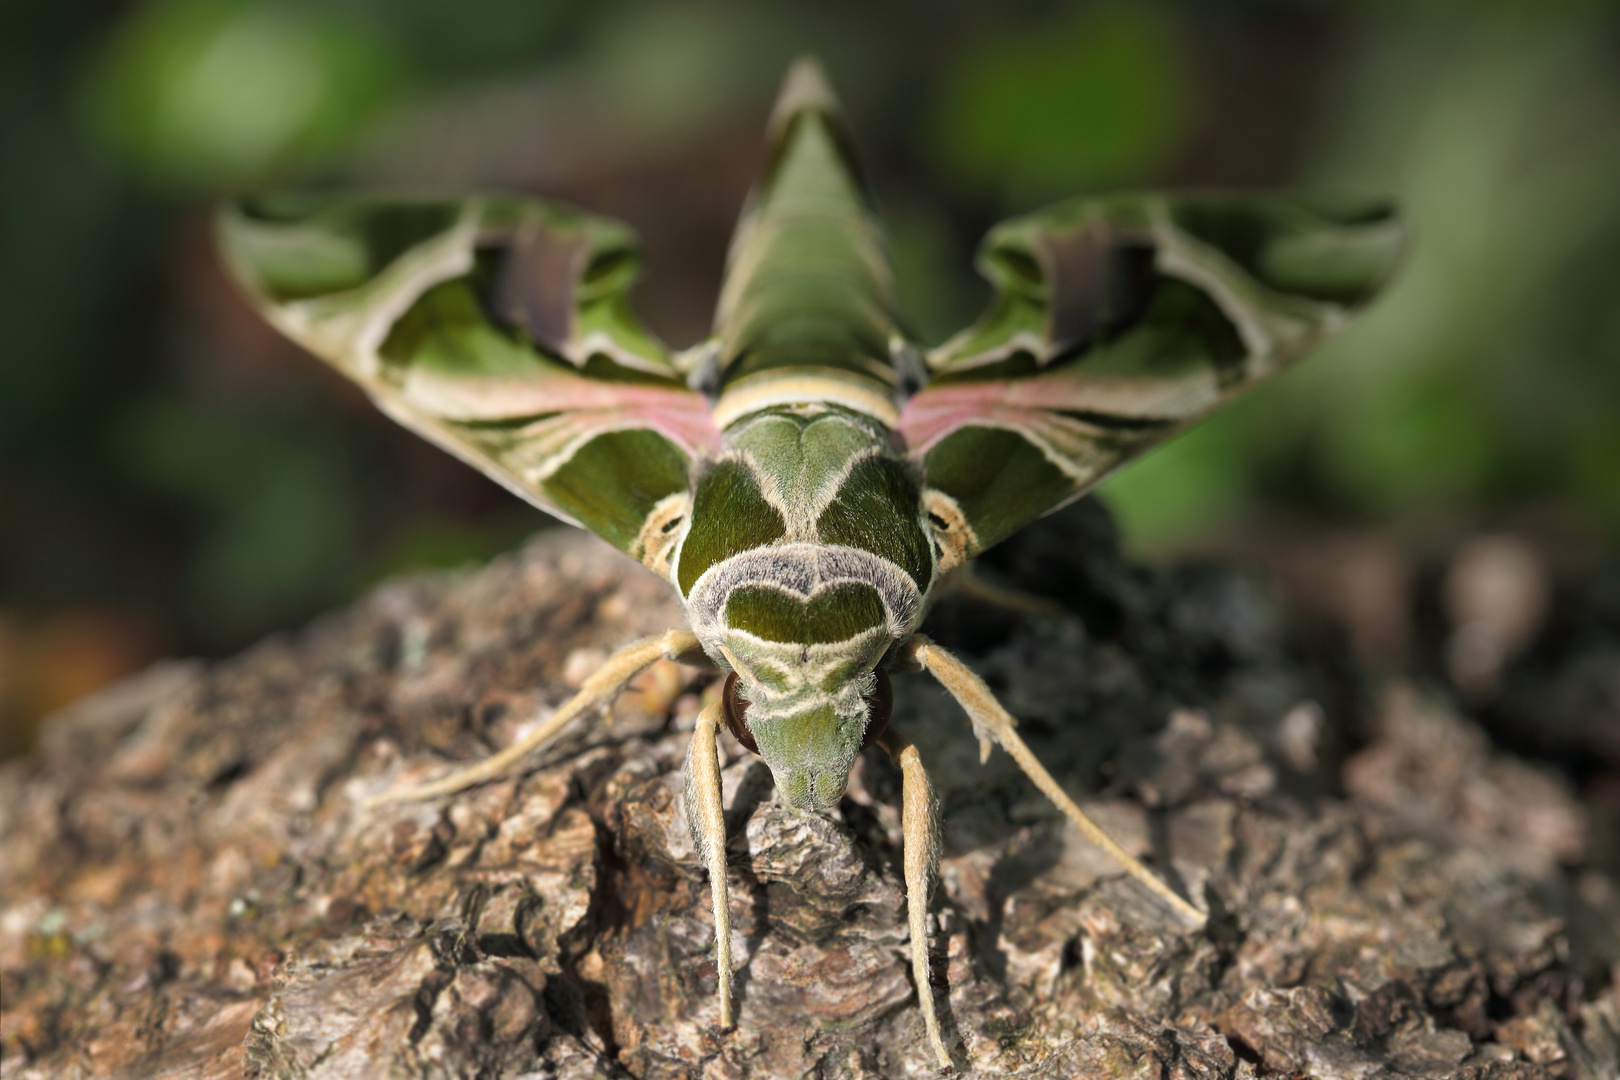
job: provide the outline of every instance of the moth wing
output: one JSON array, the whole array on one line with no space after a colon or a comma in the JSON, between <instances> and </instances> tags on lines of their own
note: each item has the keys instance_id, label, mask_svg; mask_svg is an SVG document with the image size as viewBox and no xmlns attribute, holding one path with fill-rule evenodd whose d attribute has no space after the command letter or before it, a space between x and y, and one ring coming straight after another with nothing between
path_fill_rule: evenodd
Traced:
<instances>
[{"instance_id":1,"label":"moth wing","mask_svg":"<svg viewBox=\"0 0 1620 1080\"><path fill-rule=\"evenodd\" d=\"M283 332L358 382L386 414L481 470L538 507L586 528L659 570L687 495L693 459L720 444L706 398L685 386L666 349L638 322L627 299L638 261L634 235L626 226L556 205L503 195L454 201L399 198L284 196L241 201L221 208L216 225L227 267L255 305Z\"/></svg>"},{"instance_id":2,"label":"moth wing","mask_svg":"<svg viewBox=\"0 0 1620 1080\"><path fill-rule=\"evenodd\" d=\"M1069 200L995 227L981 246L977 265L995 288L992 301L980 320L929 354L930 381L903 408L899 430L926 475L930 511L951 563L982 551L1036 518L1084 494L1114 470L1305 354L1377 293L1397 264L1405 234L1391 207L1381 204L1333 208L1283 199L1214 194L1179 197L1146 194Z\"/></svg>"}]
</instances>

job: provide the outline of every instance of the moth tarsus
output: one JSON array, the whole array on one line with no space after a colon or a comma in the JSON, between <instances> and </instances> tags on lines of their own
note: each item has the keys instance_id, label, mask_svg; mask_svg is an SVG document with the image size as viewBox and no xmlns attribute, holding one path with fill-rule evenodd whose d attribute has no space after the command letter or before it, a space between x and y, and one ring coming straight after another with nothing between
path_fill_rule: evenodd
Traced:
<instances>
[{"instance_id":1,"label":"moth tarsus","mask_svg":"<svg viewBox=\"0 0 1620 1080\"><path fill-rule=\"evenodd\" d=\"M917 749L897 731L890 727L878 740L902 773L902 802L903 866L906 889L913 975L929 1041L940 1065L948 1069L954 1064L942 1037L933 996L929 961L928 906L940 856L938 803Z\"/></svg>"},{"instance_id":2,"label":"moth tarsus","mask_svg":"<svg viewBox=\"0 0 1620 1080\"><path fill-rule=\"evenodd\" d=\"M920 634L914 635L904 646L922 668L935 677L967 712L981 746L981 763L987 759L990 744L998 745L1008 752L1033 783L1091 842L1102 849L1193 927L1203 927L1208 917L1146 868L1100 828L1066 793L1015 731L1016 724L981 678L959 660Z\"/></svg>"},{"instance_id":3,"label":"moth tarsus","mask_svg":"<svg viewBox=\"0 0 1620 1080\"><path fill-rule=\"evenodd\" d=\"M726 866L726 836L717 737L723 703L717 697L700 711L689 746L687 766L686 803L688 820L697 850L709 874L715 931L715 951L721 1028L732 1027L733 972L732 967L728 880Z\"/></svg>"},{"instance_id":4,"label":"moth tarsus","mask_svg":"<svg viewBox=\"0 0 1620 1080\"><path fill-rule=\"evenodd\" d=\"M713 886L722 1024L732 1022L724 829L714 737L724 722L767 762L782 798L798 810L828 810L842 797L856 753L878 741L902 769L904 857L913 967L931 1049L948 1066L928 978L926 906L939 853L932 791L917 749L887 725L886 671L926 669L965 707L984 755L1000 744L1067 817L1192 926L1205 918L1095 826L1017 736L1013 719L968 667L916 632L945 573L1090 488L1119 466L1298 358L1377 292L1400 254L1402 231L1390 209L1227 194L1130 194L1065 201L995 227L978 256L995 294L980 320L931 351L908 338L896 306L885 246L832 91L813 60L792 67L768 128L767 169L736 230L710 340L675 355L641 325L628 300L637 265L633 235L625 226L553 203L499 194L456 200L307 196L247 200L221 209L218 233L227 264L252 301L282 330L360 383L387 413L550 513L589 529L671 582L690 626L622 648L565 704L509 749L443 780L383 793L378 802L446 795L499 774L616 695L635 674L658 659L706 659L735 678L700 717L688 759L688 815Z\"/></svg>"}]
</instances>

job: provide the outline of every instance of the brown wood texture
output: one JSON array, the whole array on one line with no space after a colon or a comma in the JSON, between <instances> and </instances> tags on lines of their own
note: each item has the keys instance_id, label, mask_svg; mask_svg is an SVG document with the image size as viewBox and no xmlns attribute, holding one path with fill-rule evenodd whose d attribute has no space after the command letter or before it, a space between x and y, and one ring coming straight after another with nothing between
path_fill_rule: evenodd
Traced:
<instances>
[{"instance_id":1,"label":"brown wood texture","mask_svg":"<svg viewBox=\"0 0 1620 1080\"><path fill-rule=\"evenodd\" d=\"M163 665L55 717L34 757L0 768L0 1077L29 1077L895 1077L935 1075L909 973L895 769L874 749L862 757L838 816L804 816L775 805L764 765L724 735L733 917L738 943L738 1027L718 1030L707 885L683 816L680 764L708 673L662 664L620 700L611 717L577 724L512 777L433 803L363 808L361 801L399 781L430 778L506 744L622 642L681 623L667 585L585 535L557 530L482 570L390 582L350 609L216 665ZM1123 564L1080 511L1041 525L1001 564L1009 580L1064 602L1069 615L1009 614L966 596L943 601L929 630L987 675L1050 768L1119 840L1216 913L1207 930L1191 933L1065 825L1000 753L984 767L961 712L917 675L896 679L895 722L921 749L942 796L946 856L934 906L933 975L945 1030L963 1074L1034 1077L1614 1077L1620 1060L1616 886L1588 863L1588 816L1558 775L1503 754L1458 711L1409 687L1363 679L1349 661L1301 659L1261 582L1223 568L1156 577ZM1019 581L1019 560L1051 567L1044 581Z\"/></svg>"}]
</instances>

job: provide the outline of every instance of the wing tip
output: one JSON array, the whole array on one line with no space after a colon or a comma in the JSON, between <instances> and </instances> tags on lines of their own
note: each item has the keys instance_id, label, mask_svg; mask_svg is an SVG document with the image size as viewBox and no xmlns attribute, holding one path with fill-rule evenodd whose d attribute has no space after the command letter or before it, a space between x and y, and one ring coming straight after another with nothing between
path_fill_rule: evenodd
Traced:
<instances>
[{"instance_id":1,"label":"wing tip","mask_svg":"<svg viewBox=\"0 0 1620 1080\"><path fill-rule=\"evenodd\" d=\"M804 112L813 111L836 117L841 115L842 109L821 61L812 54L802 54L793 61L785 75L767 128L772 142L776 142L795 117Z\"/></svg>"}]
</instances>

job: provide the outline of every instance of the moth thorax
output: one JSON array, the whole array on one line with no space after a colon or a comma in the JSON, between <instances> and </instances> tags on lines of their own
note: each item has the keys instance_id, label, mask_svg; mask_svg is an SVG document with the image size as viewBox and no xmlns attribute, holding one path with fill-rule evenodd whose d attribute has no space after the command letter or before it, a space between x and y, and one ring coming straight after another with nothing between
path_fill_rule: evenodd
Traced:
<instances>
[{"instance_id":1,"label":"moth thorax","mask_svg":"<svg viewBox=\"0 0 1620 1080\"><path fill-rule=\"evenodd\" d=\"M868 709L868 716L861 746L862 751L874 744L887 728L893 707L892 685L887 673L880 669L874 671L875 681L872 691L863 697ZM748 702L739 692L740 678L733 672L727 676L722 692L723 714L727 729L739 743L754 754L759 755L757 743L747 721Z\"/></svg>"}]
</instances>

